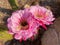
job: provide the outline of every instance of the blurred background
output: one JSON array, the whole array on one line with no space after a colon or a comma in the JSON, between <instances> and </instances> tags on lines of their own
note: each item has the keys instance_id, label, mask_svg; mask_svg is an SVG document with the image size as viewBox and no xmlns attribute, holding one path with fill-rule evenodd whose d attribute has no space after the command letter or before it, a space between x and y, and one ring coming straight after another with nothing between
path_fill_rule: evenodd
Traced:
<instances>
[{"instance_id":1,"label":"blurred background","mask_svg":"<svg viewBox=\"0 0 60 45\"><path fill-rule=\"evenodd\" d=\"M47 31L44 32L44 31L42 31L40 33L43 34L42 38L37 40L37 42L36 41L35 42L33 42L33 45L59 45L59 43L60 41L59 41L60 40L60 0L0 0L0 45L5 45L6 42L10 40L12 40L13 42L17 40L12 40L13 38L12 38L12 35L8 34L7 30L9 29L7 28L7 20L11 16L11 14L13 11L16 11L16 10L23 9L24 7L27 4L31 6L31 5L36 5L36 4L39 4L40 6L43 6L51 10L53 13L56 19L54 22L54 24L50 26ZM40 42L38 40L40 40ZM25 45L27 45L24 43ZM28 45L30 44L28 43ZM10 45L12 45L11 43ZM6 44L9 45L9 44ZM19 44L19 45L21 45ZM14 45L14 44L13 44ZM17 44L16 44L17 45ZM32 45L32 44L31 45Z\"/></svg>"}]
</instances>

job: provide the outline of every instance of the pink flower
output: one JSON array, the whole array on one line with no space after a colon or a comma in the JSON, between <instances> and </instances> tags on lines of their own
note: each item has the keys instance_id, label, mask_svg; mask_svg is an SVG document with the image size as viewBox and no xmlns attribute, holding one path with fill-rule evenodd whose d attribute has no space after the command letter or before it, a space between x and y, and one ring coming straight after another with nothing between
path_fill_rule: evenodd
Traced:
<instances>
[{"instance_id":1,"label":"pink flower","mask_svg":"<svg viewBox=\"0 0 60 45\"><path fill-rule=\"evenodd\" d=\"M39 22L39 24L43 26L45 28L46 28L45 25L45 24L48 25L52 24L52 21L56 19L54 18L52 13L51 10L49 10L41 6L37 5L36 6L32 6L29 8L31 13L32 13L34 19Z\"/></svg>"},{"instance_id":2,"label":"pink flower","mask_svg":"<svg viewBox=\"0 0 60 45\"><path fill-rule=\"evenodd\" d=\"M7 21L8 23L9 33L15 36L13 37L18 40L27 40L28 38L32 38L31 37L36 35L38 31L38 29L37 29L39 25L31 16L33 15L28 11L30 10L26 9L24 10L20 10L13 13L12 12L12 16L10 18L9 17Z\"/></svg>"},{"instance_id":3,"label":"pink flower","mask_svg":"<svg viewBox=\"0 0 60 45\"><path fill-rule=\"evenodd\" d=\"M53 23L51 22L55 20L55 19L51 11L52 10L49 10L45 8L38 5L34 6L32 6L28 8L26 8L23 10L19 10L15 12L13 12L11 17L9 19L8 17L7 23L9 24L7 24L9 31L9 33L13 35L14 38L21 41L22 40L26 40L30 38L34 38L34 37L38 32L38 27L41 26L45 28L46 29L47 29L45 25L49 25Z\"/></svg>"}]
</instances>

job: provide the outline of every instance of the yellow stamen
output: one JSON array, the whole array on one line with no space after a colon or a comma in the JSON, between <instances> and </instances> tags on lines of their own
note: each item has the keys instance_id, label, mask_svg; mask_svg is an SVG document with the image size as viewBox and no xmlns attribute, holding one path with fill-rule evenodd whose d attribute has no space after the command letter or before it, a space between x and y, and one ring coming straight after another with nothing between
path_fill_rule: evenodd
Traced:
<instances>
[{"instance_id":1,"label":"yellow stamen","mask_svg":"<svg viewBox=\"0 0 60 45\"><path fill-rule=\"evenodd\" d=\"M41 15L35 15L39 18L43 18L43 16Z\"/></svg>"},{"instance_id":2,"label":"yellow stamen","mask_svg":"<svg viewBox=\"0 0 60 45\"><path fill-rule=\"evenodd\" d=\"M18 32L21 28L21 26L17 26L16 30L17 28Z\"/></svg>"}]
</instances>

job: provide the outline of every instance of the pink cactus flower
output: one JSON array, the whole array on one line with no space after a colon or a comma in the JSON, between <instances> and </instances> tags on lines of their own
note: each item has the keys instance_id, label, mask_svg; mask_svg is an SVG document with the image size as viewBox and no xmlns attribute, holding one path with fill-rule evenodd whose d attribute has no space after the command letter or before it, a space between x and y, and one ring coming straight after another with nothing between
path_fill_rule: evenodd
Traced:
<instances>
[{"instance_id":1,"label":"pink cactus flower","mask_svg":"<svg viewBox=\"0 0 60 45\"><path fill-rule=\"evenodd\" d=\"M39 25L31 16L33 15L28 11L30 10L25 10L27 9L23 10L20 10L13 13L12 12L12 16L9 18L8 18L7 22L8 22L7 26L8 24L9 33L15 36L13 37L18 40L26 40L30 38L31 38L31 37L36 35L38 31L38 27Z\"/></svg>"},{"instance_id":2,"label":"pink cactus flower","mask_svg":"<svg viewBox=\"0 0 60 45\"><path fill-rule=\"evenodd\" d=\"M9 24L7 24L9 31L9 33L13 35L14 38L21 41L22 40L26 40L30 38L34 38L34 37L38 32L38 27L41 26L45 28L46 29L47 29L45 25L49 25L53 23L51 22L55 20L55 19L51 11L52 10L49 10L45 8L38 5L34 6L32 6L28 8L26 8L23 10L19 10L15 12L13 12L11 17L9 19L8 17L7 23Z\"/></svg>"},{"instance_id":3,"label":"pink cactus flower","mask_svg":"<svg viewBox=\"0 0 60 45\"><path fill-rule=\"evenodd\" d=\"M39 22L40 26L41 25L46 29L45 25L49 25L53 23L51 22L55 20L55 19L51 11L52 10L49 10L41 6L37 5L35 6L33 6L29 7L30 11L32 14L34 19L38 22Z\"/></svg>"}]
</instances>

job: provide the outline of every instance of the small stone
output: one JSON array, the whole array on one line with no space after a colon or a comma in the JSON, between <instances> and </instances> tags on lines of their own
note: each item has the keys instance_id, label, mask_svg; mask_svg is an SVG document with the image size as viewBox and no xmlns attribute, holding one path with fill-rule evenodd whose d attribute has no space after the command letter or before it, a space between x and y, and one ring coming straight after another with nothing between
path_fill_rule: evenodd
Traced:
<instances>
[{"instance_id":1,"label":"small stone","mask_svg":"<svg viewBox=\"0 0 60 45\"><path fill-rule=\"evenodd\" d=\"M42 41L42 45L59 45L58 35L56 31L54 30L56 29L50 28L44 33L44 34L41 40Z\"/></svg>"},{"instance_id":2,"label":"small stone","mask_svg":"<svg viewBox=\"0 0 60 45\"><path fill-rule=\"evenodd\" d=\"M1 0L0 3L1 4L2 4Z\"/></svg>"},{"instance_id":3,"label":"small stone","mask_svg":"<svg viewBox=\"0 0 60 45\"><path fill-rule=\"evenodd\" d=\"M60 17L56 18L56 20L54 22L54 27L59 34L60 30Z\"/></svg>"},{"instance_id":4,"label":"small stone","mask_svg":"<svg viewBox=\"0 0 60 45\"><path fill-rule=\"evenodd\" d=\"M59 34L59 45L60 43L60 32Z\"/></svg>"},{"instance_id":5,"label":"small stone","mask_svg":"<svg viewBox=\"0 0 60 45\"><path fill-rule=\"evenodd\" d=\"M8 0L0 0L0 7L3 8L8 9L12 9L10 5Z\"/></svg>"}]
</instances>

